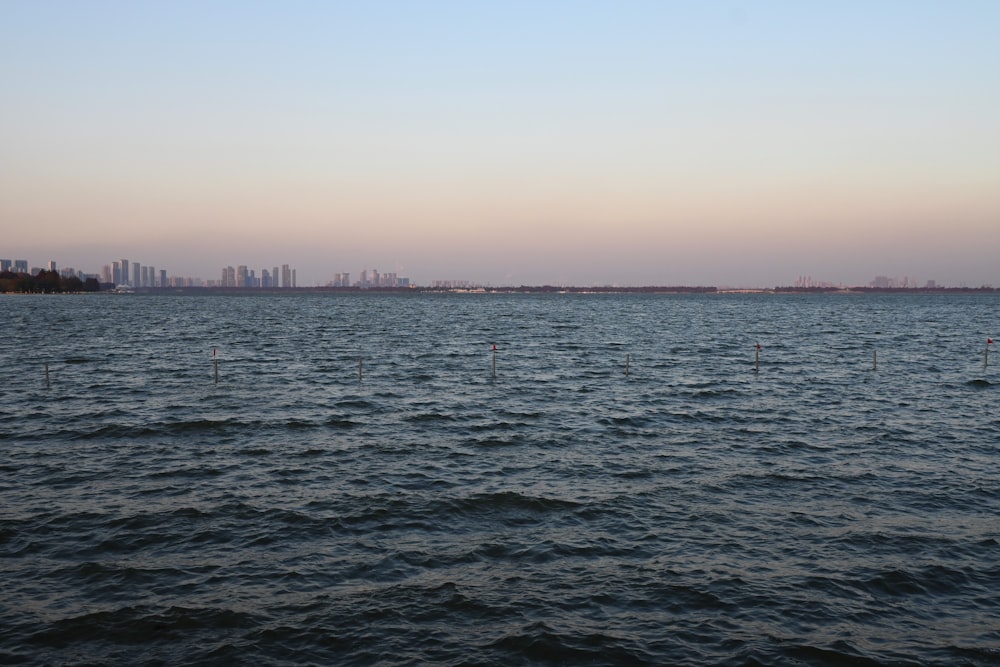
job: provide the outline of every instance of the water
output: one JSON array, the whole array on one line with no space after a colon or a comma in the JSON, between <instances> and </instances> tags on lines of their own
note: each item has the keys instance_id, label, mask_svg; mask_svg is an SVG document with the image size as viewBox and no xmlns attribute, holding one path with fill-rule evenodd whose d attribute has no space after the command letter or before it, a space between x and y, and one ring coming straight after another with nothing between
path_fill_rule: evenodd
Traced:
<instances>
[{"instance_id":1,"label":"water","mask_svg":"<svg viewBox=\"0 0 1000 667\"><path fill-rule=\"evenodd\" d=\"M1000 664L1000 423L997 367L983 368L984 341L996 328L999 298L992 295L329 295L218 297L95 295L66 297L0 296L3 331L0 424L0 662L50 664L574 664ZM759 373L754 371L755 342L762 344Z\"/></svg>"}]
</instances>

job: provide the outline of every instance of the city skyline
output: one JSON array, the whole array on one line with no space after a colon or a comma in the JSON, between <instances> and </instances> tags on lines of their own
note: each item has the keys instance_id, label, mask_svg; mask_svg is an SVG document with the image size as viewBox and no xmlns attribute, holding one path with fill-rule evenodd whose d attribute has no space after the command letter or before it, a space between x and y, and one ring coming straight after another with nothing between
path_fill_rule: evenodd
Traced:
<instances>
[{"instance_id":1,"label":"city skyline","mask_svg":"<svg viewBox=\"0 0 1000 667\"><path fill-rule=\"evenodd\" d=\"M915 275L947 285L1000 284L1000 86L1000 4L983 0L805 4L785 1L504 3L297 3L292 6L227 2L142 4L102 0L84 5L42 0L8 6L0 30L0 80L7 102L0 110L0 242L6 255L56 258L65 265L98 269L112 257L142 257L176 275L214 279L230 257L261 270L278 257L297 267L299 285L325 284L339 271L378 266L423 285L438 280L467 280L496 285L780 285L804 274L856 286L877 277Z\"/></svg>"},{"instance_id":2,"label":"city skyline","mask_svg":"<svg viewBox=\"0 0 1000 667\"><path fill-rule=\"evenodd\" d=\"M819 278L804 274L787 281L756 285L728 285L723 283L625 284L620 283L588 284L554 283L498 283L466 278L436 278L426 282L416 282L392 272L381 272L376 269L362 269L354 280L350 271L334 271L329 279L313 284L298 284L296 268L288 263L258 270L247 265L227 265L220 268L222 278L206 278L199 274L183 276L127 259L113 260L96 272L61 265L57 260L47 260L45 268L25 259L0 258L0 272L27 273L33 274L43 270L59 272L63 277L73 275L82 279L95 278L105 285L138 288L148 287L271 288L323 287L332 288L425 288L462 289L486 287L572 287L576 288L599 287L603 288L662 287L708 287L724 289L770 289L774 288L827 289L871 288L880 289L916 289L995 288L992 283L970 284L964 281L957 284L947 284L933 278L919 280L910 273L891 277L880 273L867 281L850 283Z\"/></svg>"}]
</instances>

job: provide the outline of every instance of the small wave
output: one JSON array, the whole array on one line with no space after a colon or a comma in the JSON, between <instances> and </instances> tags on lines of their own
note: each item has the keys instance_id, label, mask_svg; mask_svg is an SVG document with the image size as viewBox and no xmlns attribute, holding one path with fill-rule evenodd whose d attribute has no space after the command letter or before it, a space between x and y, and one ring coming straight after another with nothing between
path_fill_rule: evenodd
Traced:
<instances>
[{"instance_id":1,"label":"small wave","mask_svg":"<svg viewBox=\"0 0 1000 667\"><path fill-rule=\"evenodd\" d=\"M262 447L249 447L240 451L239 453L245 456L265 456L269 455L273 453L271 449L266 448Z\"/></svg>"},{"instance_id":2,"label":"small wave","mask_svg":"<svg viewBox=\"0 0 1000 667\"><path fill-rule=\"evenodd\" d=\"M649 420L640 417L628 416L621 416L619 417L605 417L598 419L598 423L604 425L621 427L624 426L636 428L640 428L646 426Z\"/></svg>"},{"instance_id":3,"label":"small wave","mask_svg":"<svg viewBox=\"0 0 1000 667\"><path fill-rule=\"evenodd\" d=\"M357 398L347 398L336 402L335 406L339 408L350 409L365 409L374 408L375 404L368 400Z\"/></svg>"},{"instance_id":4,"label":"small wave","mask_svg":"<svg viewBox=\"0 0 1000 667\"><path fill-rule=\"evenodd\" d=\"M856 582L859 587L876 596L885 596L902 597L916 595L948 594L968 586L969 578L963 571L938 565L916 571L893 569L877 573L866 579Z\"/></svg>"},{"instance_id":5,"label":"small wave","mask_svg":"<svg viewBox=\"0 0 1000 667\"><path fill-rule=\"evenodd\" d=\"M137 644L162 641L171 638L188 640L193 630L243 629L255 627L257 623L251 615L226 609L173 607L161 612L142 607L124 607L116 610L96 612L58 621L51 626L34 634L29 641L34 644L45 646L60 646L75 642L91 641L98 637L103 641L119 642L125 644Z\"/></svg>"},{"instance_id":6,"label":"small wave","mask_svg":"<svg viewBox=\"0 0 1000 667\"><path fill-rule=\"evenodd\" d=\"M525 440L523 437L517 436L509 438L504 438L490 437L474 440L470 443L479 447L489 448L518 446L524 444Z\"/></svg>"},{"instance_id":7,"label":"small wave","mask_svg":"<svg viewBox=\"0 0 1000 667\"><path fill-rule=\"evenodd\" d=\"M596 632L576 633L555 631L543 622L535 622L523 627L517 631L509 633L492 644L489 648L501 655L508 655L508 659L499 662L546 664L619 664L637 665L652 664L645 652L617 637Z\"/></svg>"},{"instance_id":8,"label":"small wave","mask_svg":"<svg viewBox=\"0 0 1000 667\"><path fill-rule=\"evenodd\" d=\"M435 412L429 412L427 413L419 413L405 417L406 421L416 423L427 422L456 421L455 415L451 414Z\"/></svg>"},{"instance_id":9,"label":"small wave","mask_svg":"<svg viewBox=\"0 0 1000 667\"><path fill-rule=\"evenodd\" d=\"M336 429L350 429L359 425L359 423L351 419L340 417L332 417L326 420L325 425L328 427Z\"/></svg>"},{"instance_id":10,"label":"small wave","mask_svg":"<svg viewBox=\"0 0 1000 667\"><path fill-rule=\"evenodd\" d=\"M580 503L559 499L530 496L510 491L495 493L483 493L455 500L450 503L453 509L461 513L497 512L512 513L542 514L555 511L572 511L580 507Z\"/></svg>"}]
</instances>

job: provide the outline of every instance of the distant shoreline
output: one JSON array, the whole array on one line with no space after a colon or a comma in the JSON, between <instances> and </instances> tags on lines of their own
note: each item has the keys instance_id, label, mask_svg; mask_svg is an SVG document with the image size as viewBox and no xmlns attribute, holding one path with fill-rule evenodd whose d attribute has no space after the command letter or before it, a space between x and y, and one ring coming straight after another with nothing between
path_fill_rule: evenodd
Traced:
<instances>
[{"instance_id":1,"label":"distant shoreline","mask_svg":"<svg viewBox=\"0 0 1000 667\"><path fill-rule=\"evenodd\" d=\"M999 293L1000 289L989 287L883 288L865 287L824 287L810 288L788 287L762 288L720 288L713 286L646 286L636 287L528 286L508 287L448 288L420 287L392 288L330 287L325 286L282 288L246 288L189 286L187 287L137 288L124 292L102 289L99 294L227 296L326 294L537 294L776 294L843 294L852 295L875 294L986 294Z\"/></svg>"}]
</instances>

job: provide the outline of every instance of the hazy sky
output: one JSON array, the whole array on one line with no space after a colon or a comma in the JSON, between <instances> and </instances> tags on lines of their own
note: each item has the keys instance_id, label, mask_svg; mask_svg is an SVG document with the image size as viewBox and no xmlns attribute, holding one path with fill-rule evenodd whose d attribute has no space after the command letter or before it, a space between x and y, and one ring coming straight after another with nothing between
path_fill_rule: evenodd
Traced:
<instances>
[{"instance_id":1,"label":"hazy sky","mask_svg":"<svg viewBox=\"0 0 1000 667\"><path fill-rule=\"evenodd\" d=\"M121 256L182 275L216 279L225 264L265 268L287 263L298 268L299 284L324 284L337 272L394 271L418 281L464 279L495 284L649 284L788 285L804 273L818 279L862 285L878 274L969 285L1000 284L1000 3L995 0L590 2L512 1L137 2L9 0L0 21L0 256L94 271Z\"/></svg>"}]
</instances>

